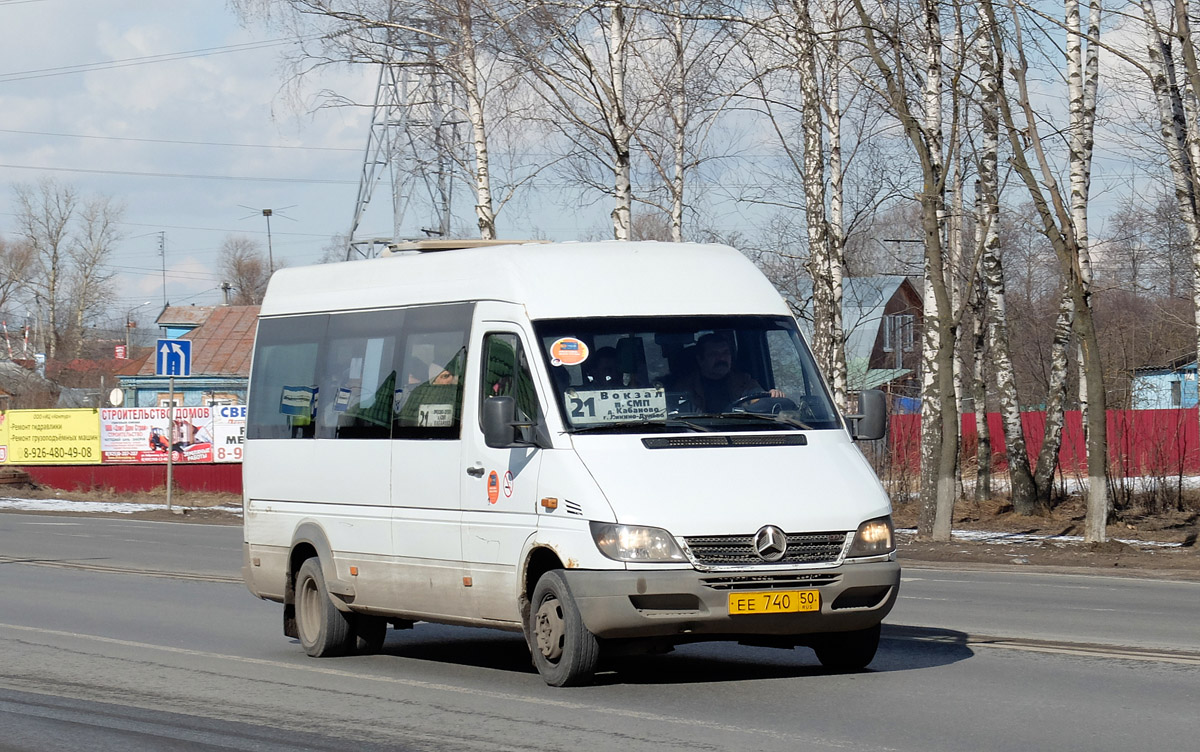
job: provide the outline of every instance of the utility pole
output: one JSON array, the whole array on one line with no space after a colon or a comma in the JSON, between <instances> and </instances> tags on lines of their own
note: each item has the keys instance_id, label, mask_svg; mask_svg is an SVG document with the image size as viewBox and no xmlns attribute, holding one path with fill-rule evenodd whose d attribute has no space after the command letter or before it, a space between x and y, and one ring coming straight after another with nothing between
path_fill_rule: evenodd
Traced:
<instances>
[{"instance_id":1,"label":"utility pole","mask_svg":"<svg viewBox=\"0 0 1200 752\"><path fill-rule=\"evenodd\" d=\"M163 302L164 308L168 305L166 289L165 245L165 231L158 231L159 241L159 251L162 261L162 286Z\"/></svg>"},{"instance_id":2,"label":"utility pole","mask_svg":"<svg viewBox=\"0 0 1200 752\"><path fill-rule=\"evenodd\" d=\"M271 234L270 219L273 213L273 210L269 208L262 209L262 214L266 219L268 242L268 246L269 274L272 274L274 270L273 263L272 239Z\"/></svg>"}]
</instances>

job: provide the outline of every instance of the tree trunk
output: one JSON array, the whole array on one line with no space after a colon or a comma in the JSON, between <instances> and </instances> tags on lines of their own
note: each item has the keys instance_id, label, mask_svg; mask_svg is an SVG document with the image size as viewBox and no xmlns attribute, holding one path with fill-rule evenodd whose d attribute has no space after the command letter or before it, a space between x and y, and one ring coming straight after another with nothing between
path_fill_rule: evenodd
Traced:
<instances>
[{"instance_id":1,"label":"tree trunk","mask_svg":"<svg viewBox=\"0 0 1200 752\"><path fill-rule=\"evenodd\" d=\"M1090 408L1087 425L1088 469L1089 477L1087 518L1085 522L1085 542L1100 542L1104 541L1108 511L1106 479L1107 447L1104 379L1096 331L1090 304L1090 292L1084 281L1080 249L1074 230L1074 224L1044 150L1038 127L1038 121L1029 99L1026 73L1028 66L1024 53L1019 16L1013 15L1014 41L1018 64L1010 68L1019 90L1017 105L1023 112L1022 128L1017 126L1007 99L1000 97L1001 112L1006 125L1014 170L1027 187L1041 223L1041 231L1053 246L1072 298L1075 330L1080 339L1087 376L1087 396ZM994 46L998 46L998 34L991 0L982 0L981 5L988 14ZM1028 163L1026 149L1032 150L1038 163L1037 171Z\"/></svg>"},{"instance_id":2,"label":"tree trunk","mask_svg":"<svg viewBox=\"0 0 1200 752\"><path fill-rule=\"evenodd\" d=\"M496 239L496 221L491 191L490 160L484 105L479 86L479 74L474 32L471 22L471 2L460 2L460 43L462 54L459 63L462 83L467 104L467 113L472 131L472 144L475 158L474 183L476 219L481 239L487 240Z\"/></svg>"},{"instance_id":3,"label":"tree trunk","mask_svg":"<svg viewBox=\"0 0 1200 752\"><path fill-rule=\"evenodd\" d=\"M839 409L846 409L844 354L839 369L837 353L842 342L840 298L842 272L831 253L825 208L825 163L822 114L824 110L820 94L815 52L815 42L808 0L795 3L798 31L794 44L799 61L800 83L803 106L803 145L805 212L809 252L807 267L813 283L814 352L818 365L834 387L834 399Z\"/></svg>"},{"instance_id":4,"label":"tree trunk","mask_svg":"<svg viewBox=\"0 0 1200 752\"><path fill-rule=\"evenodd\" d=\"M614 207L611 214L615 240L628 241L631 237L631 219L632 197L631 174L631 148L632 132L627 119L625 100L625 80L627 53L627 40L623 2L617 0L610 3L609 44L609 69L611 74L613 99L610 113L614 155Z\"/></svg>"},{"instance_id":5,"label":"tree trunk","mask_svg":"<svg viewBox=\"0 0 1200 752\"><path fill-rule=\"evenodd\" d=\"M922 358L924 368L922 402L922 495L917 537L949 541L955 495L955 473L958 455L958 412L954 402L953 363L957 325L948 290L943 237L944 205L943 143L941 128L941 39L938 0L922 0L925 47L924 115L919 121L908 105L911 94L902 75L893 69L878 46L875 29L876 24L860 0L853 0L862 28L864 44L886 87L887 99L920 161L923 181L920 197L925 253L925 328Z\"/></svg>"},{"instance_id":6,"label":"tree trunk","mask_svg":"<svg viewBox=\"0 0 1200 752\"><path fill-rule=\"evenodd\" d=\"M985 313L982 298L982 291L975 292L973 336L974 373L972 389L977 440L976 461L977 468L974 498L977 502L990 500L992 496L992 447L990 431L987 416L987 371Z\"/></svg>"},{"instance_id":7,"label":"tree trunk","mask_svg":"<svg viewBox=\"0 0 1200 752\"><path fill-rule=\"evenodd\" d=\"M676 83L672 105L674 171L671 183L671 237L676 242L682 242L683 238L682 228L683 222L686 157L687 123L686 107L687 87L687 75L685 53L684 27L680 1L676 0L675 5L676 16L672 26Z\"/></svg>"},{"instance_id":8,"label":"tree trunk","mask_svg":"<svg viewBox=\"0 0 1200 752\"><path fill-rule=\"evenodd\" d=\"M1067 381L1069 366L1068 354L1072 339L1074 305L1069 291L1064 287L1060 301L1060 306L1055 325L1051 349L1050 375L1047 393L1046 418L1042 444L1034 473L1034 483L1037 489L1039 505L1049 509L1053 497L1054 477L1057 467L1064 423Z\"/></svg>"}]
</instances>

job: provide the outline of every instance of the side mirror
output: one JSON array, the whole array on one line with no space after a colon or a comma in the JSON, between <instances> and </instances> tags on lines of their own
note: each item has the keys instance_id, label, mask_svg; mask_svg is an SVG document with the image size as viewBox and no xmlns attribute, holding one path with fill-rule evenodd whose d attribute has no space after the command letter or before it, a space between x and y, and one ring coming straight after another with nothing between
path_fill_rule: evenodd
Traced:
<instances>
[{"instance_id":1,"label":"side mirror","mask_svg":"<svg viewBox=\"0 0 1200 752\"><path fill-rule=\"evenodd\" d=\"M507 448L513 446L515 442L515 426L516 408L515 399L510 396L487 397L483 405L483 427L485 444L492 448Z\"/></svg>"},{"instance_id":2,"label":"side mirror","mask_svg":"<svg viewBox=\"0 0 1200 752\"><path fill-rule=\"evenodd\" d=\"M859 414L847 416L851 426L851 437L856 440L876 440L884 438L887 432L887 421L886 398L882 390L863 390L859 395Z\"/></svg>"}]
</instances>

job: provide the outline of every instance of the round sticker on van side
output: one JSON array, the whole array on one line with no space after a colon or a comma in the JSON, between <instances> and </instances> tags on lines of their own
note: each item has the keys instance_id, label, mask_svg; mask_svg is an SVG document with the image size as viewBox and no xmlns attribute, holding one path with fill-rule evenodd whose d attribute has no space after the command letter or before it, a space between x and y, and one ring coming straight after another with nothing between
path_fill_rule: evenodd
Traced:
<instances>
[{"instance_id":1,"label":"round sticker on van side","mask_svg":"<svg viewBox=\"0 0 1200 752\"><path fill-rule=\"evenodd\" d=\"M589 352L586 343L576 338L566 337L557 340L550 346L551 364L558 366L563 365L568 366L581 364L588 358Z\"/></svg>"},{"instance_id":2,"label":"round sticker on van side","mask_svg":"<svg viewBox=\"0 0 1200 752\"><path fill-rule=\"evenodd\" d=\"M488 478L487 487L488 504L493 504L497 503L499 492L499 477L497 471L491 471Z\"/></svg>"}]
</instances>

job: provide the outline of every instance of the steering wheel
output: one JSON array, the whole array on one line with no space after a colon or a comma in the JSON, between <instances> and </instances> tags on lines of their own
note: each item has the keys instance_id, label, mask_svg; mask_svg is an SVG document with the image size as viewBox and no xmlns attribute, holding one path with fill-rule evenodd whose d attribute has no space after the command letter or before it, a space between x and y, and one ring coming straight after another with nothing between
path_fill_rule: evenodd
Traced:
<instances>
[{"instance_id":1,"label":"steering wheel","mask_svg":"<svg viewBox=\"0 0 1200 752\"><path fill-rule=\"evenodd\" d=\"M770 414L774 415L784 411L791 411L800 409L796 402L786 397L774 397L768 392L755 392L735 399L728 407L728 411L738 411ZM752 405L757 409L750 410L746 408Z\"/></svg>"}]
</instances>

